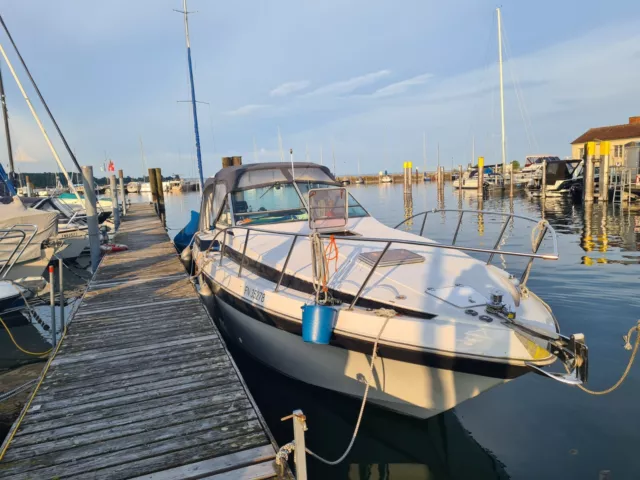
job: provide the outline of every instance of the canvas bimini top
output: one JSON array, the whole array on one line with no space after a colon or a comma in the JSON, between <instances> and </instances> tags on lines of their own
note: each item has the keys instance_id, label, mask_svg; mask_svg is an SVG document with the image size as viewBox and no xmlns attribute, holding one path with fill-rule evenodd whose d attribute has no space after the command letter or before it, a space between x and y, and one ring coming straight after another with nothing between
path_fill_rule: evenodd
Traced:
<instances>
[{"instance_id":1,"label":"canvas bimini top","mask_svg":"<svg viewBox=\"0 0 640 480\"><path fill-rule=\"evenodd\" d=\"M210 185L223 183L229 193L230 192L279 183L291 183L294 179L294 173L296 181L307 181L339 184L328 168L324 166L308 162L293 162L293 168L291 162L272 162L268 163L250 164L223 168L205 182L205 189Z\"/></svg>"}]
</instances>

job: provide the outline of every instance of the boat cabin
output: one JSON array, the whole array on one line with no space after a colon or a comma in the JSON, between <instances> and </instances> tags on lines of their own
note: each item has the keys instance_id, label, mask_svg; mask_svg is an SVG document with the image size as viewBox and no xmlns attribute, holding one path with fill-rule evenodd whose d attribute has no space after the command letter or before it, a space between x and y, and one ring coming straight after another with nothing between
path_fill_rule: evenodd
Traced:
<instances>
[{"instance_id":1,"label":"boat cabin","mask_svg":"<svg viewBox=\"0 0 640 480\"><path fill-rule=\"evenodd\" d=\"M199 227L200 231L226 228L231 226L264 225L288 222L309 222L308 195L311 189L337 187L341 186L327 167L305 162L291 163L274 162L270 163L241 165L224 168L205 182L202 201ZM366 217L368 212L349 194L348 213L349 218Z\"/></svg>"}]
</instances>

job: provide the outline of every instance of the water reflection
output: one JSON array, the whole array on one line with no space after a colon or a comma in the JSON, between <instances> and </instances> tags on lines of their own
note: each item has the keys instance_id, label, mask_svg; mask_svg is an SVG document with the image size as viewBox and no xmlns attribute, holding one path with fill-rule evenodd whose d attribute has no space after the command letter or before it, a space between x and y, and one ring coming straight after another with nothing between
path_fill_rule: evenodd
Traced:
<instances>
[{"instance_id":1,"label":"water reflection","mask_svg":"<svg viewBox=\"0 0 640 480\"><path fill-rule=\"evenodd\" d=\"M509 478L502 464L479 444L465 429L454 412L450 411L427 420L419 420L399 415L389 411L367 405L356 444L348 457L341 465L330 467L308 457L309 479L389 480L396 479L430 480L503 479ZM281 375L257 362L242 352L232 348L232 353L277 442L281 445L290 441L293 434L291 422L281 422L280 418L301 407L307 418L306 442L309 448L326 458L336 458L342 454L351 437L361 401L296 381Z\"/></svg>"}]
</instances>

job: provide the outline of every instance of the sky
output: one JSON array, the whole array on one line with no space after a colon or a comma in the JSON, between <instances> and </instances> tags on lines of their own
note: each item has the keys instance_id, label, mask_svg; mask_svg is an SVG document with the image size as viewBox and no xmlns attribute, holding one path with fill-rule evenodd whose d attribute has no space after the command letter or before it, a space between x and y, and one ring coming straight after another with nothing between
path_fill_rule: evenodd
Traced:
<instances>
[{"instance_id":1,"label":"sky","mask_svg":"<svg viewBox=\"0 0 640 480\"><path fill-rule=\"evenodd\" d=\"M421 168L433 169L438 161L447 168L471 162L473 152L489 163L501 160L501 144L496 3L483 0L418 1L346 0L247 0L243 2L189 0L190 30L204 173L208 177L220 168L222 156L242 155L244 163L280 161L279 130L286 161L292 148L295 160L335 163L337 175L400 170L406 160ZM130 176L142 175L141 149L149 167L161 167L164 173L196 177L195 150L183 22L181 0L113 0L105 2L31 0L20 2L3 2L0 12L79 162L98 170L107 157ZM504 0L502 6L507 161L524 159L527 154L570 155L570 142L591 127L626 123L629 116L640 115L640 3L636 0L540 0L536 1ZM58 167L5 62L1 60L17 171L58 171ZM0 31L0 40L66 168L74 168L4 33ZM1 145L0 163L8 165L6 148Z\"/></svg>"}]
</instances>

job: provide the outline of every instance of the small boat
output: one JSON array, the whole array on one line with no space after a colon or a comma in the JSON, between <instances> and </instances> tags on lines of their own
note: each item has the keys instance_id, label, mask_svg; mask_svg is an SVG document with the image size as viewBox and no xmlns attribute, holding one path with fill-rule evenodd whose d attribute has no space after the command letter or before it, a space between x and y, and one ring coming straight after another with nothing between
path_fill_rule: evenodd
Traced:
<instances>
[{"instance_id":1,"label":"small boat","mask_svg":"<svg viewBox=\"0 0 640 480\"><path fill-rule=\"evenodd\" d=\"M355 184L364 184L365 182L364 178L359 176L355 178Z\"/></svg>"},{"instance_id":2,"label":"small boat","mask_svg":"<svg viewBox=\"0 0 640 480\"><path fill-rule=\"evenodd\" d=\"M177 192L181 192L185 190L184 185L184 181L180 178L177 175L173 180L169 181L168 191Z\"/></svg>"},{"instance_id":3,"label":"small boat","mask_svg":"<svg viewBox=\"0 0 640 480\"><path fill-rule=\"evenodd\" d=\"M340 181L341 184L345 186L351 184L351 181L349 177L343 177Z\"/></svg>"},{"instance_id":4,"label":"small boat","mask_svg":"<svg viewBox=\"0 0 640 480\"><path fill-rule=\"evenodd\" d=\"M499 217L504 225L493 249L486 246L487 238L479 238L477 247L440 243L400 228L409 220L432 213L446 214L446 209L423 212L391 228L377 220L340 184L326 167L308 163L265 163L224 168L205 182L198 229L193 239L192 256L202 289L209 288L215 297L214 315L228 340L265 364L289 377L346 395L363 398L364 379L370 379L369 402L411 417L428 418L531 371L564 383L579 384L587 380L587 349L580 334L568 338L560 334L559 325L549 307L525 286L534 259L557 260L557 234L548 222L501 212L479 212ZM326 345L302 341L312 328L304 321L303 309L311 306L333 309ZM536 232L531 250L510 251L502 242L506 226L515 221L530 223ZM517 277L492 259L515 256L530 259L523 273ZM559 358L570 373L551 373L541 369ZM551 251L538 252L545 235L551 235ZM469 216L471 222L477 211L454 210L455 217ZM379 348L373 368L369 363L376 341ZM482 260L470 255L482 253Z\"/></svg>"},{"instance_id":5,"label":"small boat","mask_svg":"<svg viewBox=\"0 0 640 480\"><path fill-rule=\"evenodd\" d=\"M390 176L386 174L381 177L380 178L380 183L393 183L393 178Z\"/></svg>"},{"instance_id":6,"label":"small boat","mask_svg":"<svg viewBox=\"0 0 640 480\"><path fill-rule=\"evenodd\" d=\"M546 172L544 184L545 184L545 196L561 196L570 195L573 185L582 182L582 160L578 159L572 159L562 160L557 158L555 159L546 159L546 169L543 170L542 165L534 171L526 187L528 194L535 197L540 196L543 183L542 172Z\"/></svg>"},{"instance_id":7,"label":"small boat","mask_svg":"<svg viewBox=\"0 0 640 480\"><path fill-rule=\"evenodd\" d=\"M142 182L140 185L140 193L150 193L151 191L150 183L148 182Z\"/></svg>"},{"instance_id":8,"label":"small boat","mask_svg":"<svg viewBox=\"0 0 640 480\"><path fill-rule=\"evenodd\" d=\"M141 184L138 182L133 181L135 182L129 182L127 185L127 192L130 193L135 194L140 193L141 189Z\"/></svg>"},{"instance_id":9,"label":"small boat","mask_svg":"<svg viewBox=\"0 0 640 480\"><path fill-rule=\"evenodd\" d=\"M469 168L463 175L461 179L459 178L453 181L453 188L456 189L458 188L474 190L478 189L479 176L477 168ZM491 168L485 167L483 178L483 189L500 189L504 187L505 181L501 174L494 172Z\"/></svg>"}]
</instances>

